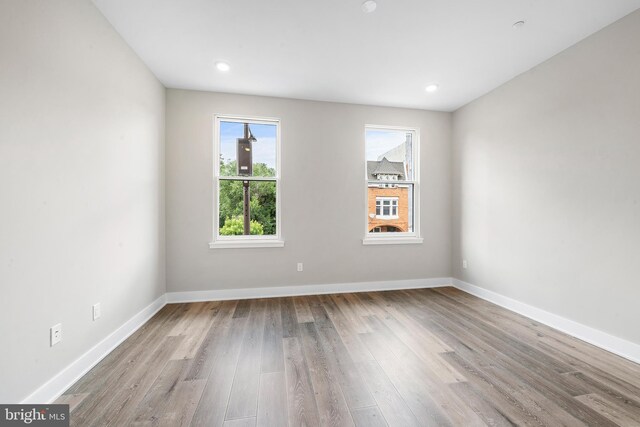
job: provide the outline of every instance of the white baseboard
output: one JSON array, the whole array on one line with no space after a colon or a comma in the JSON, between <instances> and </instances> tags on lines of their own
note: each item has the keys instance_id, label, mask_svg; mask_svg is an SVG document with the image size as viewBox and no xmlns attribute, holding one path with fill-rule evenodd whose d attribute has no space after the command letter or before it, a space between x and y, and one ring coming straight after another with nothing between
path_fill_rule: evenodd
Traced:
<instances>
[{"instance_id":1,"label":"white baseboard","mask_svg":"<svg viewBox=\"0 0 640 427\"><path fill-rule=\"evenodd\" d=\"M52 378L23 400L21 403L51 403L127 338L145 323L167 303L226 300L326 294L428 288L452 286L566 333L608 351L640 364L640 345L625 340L513 299L454 278L431 278L406 280L294 286L179 292L171 292L164 294Z\"/></svg>"},{"instance_id":2,"label":"white baseboard","mask_svg":"<svg viewBox=\"0 0 640 427\"><path fill-rule=\"evenodd\" d=\"M466 292L532 319L610 352L637 363L640 363L640 345L609 334L599 330L521 302L486 289L452 278L452 284L457 288Z\"/></svg>"},{"instance_id":3,"label":"white baseboard","mask_svg":"<svg viewBox=\"0 0 640 427\"><path fill-rule=\"evenodd\" d=\"M451 278L441 278L418 279L391 281L344 283L340 284L307 285L255 288L178 292L170 292L166 294L168 303L174 303L227 300L292 296L315 295L339 293L364 292L438 287L451 286Z\"/></svg>"},{"instance_id":4,"label":"white baseboard","mask_svg":"<svg viewBox=\"0 0 640 427\"><path fill-rule=\"evenodd\" d=\"M49 380L30 395L24 399L21 403L51 403L56 400L59 396L105 357L121 343L142 326L166 304L166 294L164 294L134 316L124 324Z\"/></svg>"}]
</instances>

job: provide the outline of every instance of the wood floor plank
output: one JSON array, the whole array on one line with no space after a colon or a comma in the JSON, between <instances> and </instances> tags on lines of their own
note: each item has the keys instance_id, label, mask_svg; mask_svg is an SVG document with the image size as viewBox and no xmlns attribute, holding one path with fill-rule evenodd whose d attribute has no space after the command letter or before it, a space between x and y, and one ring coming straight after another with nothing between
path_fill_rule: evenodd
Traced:
<instances>
[{"instance_id":1,"label":"wood floor plank","mask_svg":"<svg viewBox=\"0 0 640 427\"><path fill-rule=\"evenodd\" d=\"M578 379L583 391L574 393L576 395L588 394L588 391L584 391L585 383L590 387L594 387L599 390L603 387L608 388L621 395L626 397L635 396L640 396L640 389L627 381L632 375L624 375L621 377L615 374L607 372L588 363L567 354L552 346L545 344L541 344L540 348L552 355L563 360L573 366L575 371L563 374L563 376L572 377L582 377Z\"/></svg>"},{"instance_id":2,"label":"wood floor plank","mask_svg":"<svg viewBox=\"0 0 640 427\"><path fill-rule=\"evenodd\" d=\"M151 319L108 355L63 394L72 394L90 392L92 399L102 391L108 389L124 375L123 371L129 369L136 364L138 359L144 356L144 352L153 342L166 334L166 329L171 329L188 305L171 304L164 307ZM85 406L89 402L83 402L81 406Z\"/></svg>"},{"instance_id":3,"label":"wood floor plank","mask_svg":"<svg viewBox=\"0 0 640 427\"><path fill-rule=\"evenodd\" d=\"M387 376L416 416L422 421L427 421L427 425L450 426L458 425L473 426L483 425L478 415L467 406L455 401L453 394L446 395L450 391L445 384L441 384L439 390L432 385L425 384L426 377L418 367L404 361L386 359L378 362Z\"/></svg>"},{"instance_id":4,"label":"wood floor plank","mask_svg":"<svg viewBox=\"0 0 640 427\"><path fill-rule=\"evenodd\" d=\"M583 373L577 372L567 375L572 378L573 378L581 384L584 390L589 390L592 392L584 394L597 394L619 406L629 413L633 414L636 418L640 419L640 393L633 393L625 394L623 391L622 393L616 388L610 387L594 379Z\"/></svg>"},{"instance_id":5,"label":"wood floor plank","mask_svg":"<svg viewBox=\"0 0 640 427\"><path fill-rule=\"evenodd\" d=\"M411 290L167 305L56 400L71 405L71 426L256 426L354 426L482 425L497 426L640 426L640 366L548 327L453 288Z\"/></svg>"},{"instance_id":6,"label":"wood floor plank","mask_svg":"<svg viewBox=\"0 0 640 427\"><path fill-rule=\"evenodd\" d=\"M141 426L144 425L152 425L159 417L159 413L165 411L169 400L176 387L177 383L182 381L187 372L189 365L187 360L182 359L180 360L170 360L166 365L156 380L137 407L132 417L132 424Z\"/></svg>"},{"instance_id":7,"label":"wood floor plank","mask_svg":"<svg viewBox=\"0 0 640 427\"><path fill-rule=\"evenodd\" d=\"M459 345L455 350L489 376L502 379L502 388L507 389L510 395L519 398L520 404L526 408L528 414L537 414L537 418L548 424L552 413L557 421L562 420L569 424L585 423L589 425L611 425L606 419L590 409L572 403L571 394L560 388L553 381L549 381L532 370L533 366L540 366L544 375L560 380L562 376L558 373L556 364L545 369L542 362L519 350L519 346L513 346L498 332L494 336L466 319L455 314L441 311L441 307L429 300L428 306L433 308L440 315L439 322L446 327L450 338L456 340L460 338L464 341L466 348ZM469 344L491 355L488 359L477 352L469 351ZM492 361L502 362L498 367Z\"/></svg>"},{"instance_id":8,"label":"wood floor plank","mask_svg":"<svg viewBox=\"0 0 640 427\"><path fill-rule=\"evenodd\" d=\"M509 371L493 370L495 374L487 376L482 370L492 370L494 365L493 360L501 358L501 354L486 343L478 339L475 335L445 316L435 317L433 312L428 319L423 318L422 321L426 323L456 351L445 354L445 359L451 363L458 363L458 366L463 366L464 370L480 380L480 382L474 381L478 385L490 385L493 390L500 390L503 395L507 397L511 404L520 409L527 417L536 412L537 403L524 395L526 402L520 402L512 399L524 385L517 375L511 376ZM470 362L457 360L461 354ZM526 369L522 364L515 369ZM507 382L500 383L500 378ZM534 425L538 420L534 419ZM441 325L433 320L436 319ZM487 381L488 377L492 381Z\"/></svg>"},{"instance_id":9,"label":"wood floor plank","mask_svg":"<svg viewBox=\"0 0 640 427\"><path fill-rule=\"evenodd\" d=\"M256 418L254 417L250 417L252 418L247 418L231 420L226 420L223 425L223 427L255 427L256 425Z\"/></svg>"},{"instance_id":10,"label":"wood floor plank","mask_svg":"<svg viewBox=\"0 0 640 427\"><path fill-rule=\"evenodd\" d=\"M434 353L442 353L451 351L452 349L429 330L413 320L409 315L407 311L412 305L412 300L406 301L402 296L403 295L396 292L382 292L378 293L368 293L374 300L378 300L385 303L384 310L392 316L408 331L417 337L422 341L422 345L427 350Z\"/></svg>"},{"instance_id":11,"label":"wood floor plank","mask_svg":"<svg viewBox=\"0 0 640 427\"><path fill-rule=\"evenodd\" d=\"M640 418L636 414L632 414L628 412L623 408L619 406L613 401L594 393L581 396L574 398L577 400L601 414L615 423L619 426L630 427L638 427Z\"/></svg>"},{"instance_id":12,"label":"wood floor plank","mask_svg":"<svg viewBox=\"0 0 640 427\"><path fill-rule=\"evenodd\" d=\"M470 374L476 376L481 383L491 384L494 389L498 390L527 415L536 423L550 424L562 422L571 425L611 425L608 421L595 412L584 407L571 404L572 400L571 396L548 382L542 383L526 366L516 364L488 347L480 341L476 341L473 347L485 349L486 355L463 346L454 347L456 351L445 355L447 360L465 367ZM466 336L465 342L470 342L474 339L470 336ZM557 375L554 370L550 369L550 374Z\"/></svg>"},{"instance_id":13,"label":"wood floor plank","mask_svg":"<svg viewBox=\"0 0 640 427\"><path fill-rule=\"evenodd\" d=\"M203 379L207 379L219 354L225 347L226 341L230 339L229 336L233 322L232 316L238 301L224 301L214 319L210 328L196 353L190 366L190 370L186 378L188 380Z\"/></svg>"},{"instance_id":14,"label":"wood floor plank","mask_svg":"<svg viewBox=\"0 0 640 427\"><path fill-rule=\"evenodd\" d=\"M307 364L298 338L293 337L284 339L285 370L287 390L289 426L303 426L314 427L319 426L318 410Z\"/></svg>"},{"instance_id":15,"label":"wood floor plank","mask_svg":"<svg viewBox=\"0 0 640 427\"><path fill-rule=\"evenodd\" d=\"M384 417L377 406L370 407L362 408L352 411L352 414L356 427L385 427L388 425Z\"/></svg>"},{"instance_id":16,"label":"wood floor plank","mask_svg":"<svg viewBox=\"0 0 640 427\"><path fill-rule=\"evenodd\" d=\"M416 417L379 365L374 361L361 363L359 367L367 383L368 388L370 389L376 401L377 405L386 421L391 426L404 426L408 427L421 425L420 421Z\"/></svg>"},{"instance_id":17,"label":"wood floor plank","mask_svg":"<svg viewBox=\"0 0 640 427\"><path fill-rule=\"evenodd\" d=\"M233 315L232 317L235 318L240 318L247 317L249 314L252 301L250 300L240 300L237 305Z\"/></svg>"},{"instance_id":18,"label":"wood floor plank","mask_svg":"<svg viewBox=\"0 0 640 427\"><path fill-rule=\"evenodd\" d=\"M241 318L232 318L230 327L224 341L220 343L216 349L216 364L231 365L236 365L238 361L239 355L243 342L245 333L245 329L248 319L246 316Z\"/></svg>"},{"instance_id":19,"label":"wood floor plank","mask_svg":"<svg viewBox=\"0 0 640 427\"><path fill-rule=\"evenodd\" d=\"M570 392L560 386L563 378L559 371L564 371L566 368L559 369L559 363L549 363L545 362L552 358L546 354L544 358L534 358L533 355L526 351L522 351L522 343L513 343L501 331L486 330L482 326L477 326L483 322L477 322L473 325L471 319L465 317L456 317L452 315L448 316L441 312L441 322L449 325L448 328L457 330L456 332L459 336L464 336L466 343L474 343L475 346L492 355L493 360L499 360L501 364L499 369L487 364L487 366L482 368L489 374L498 377L502 376L505 383L508 383L517 390L518 388L525 388L528 393L522 394L522 402L528 405L535 412L538 405L545 409L541 416L545 416L547 413L553 413L556 419L565 419L568 424L582 422L589 425L611 425L606 419L588 408L573 405ZM451 323L451 316L456 318L461 326L465 326L469 332L463 331L458 325ZM518 374L510 377L503 375L504 372ZM436 296L433 300L434 302L440 301L440 297ZM473 355L468 356L472 359L477 360L477 356ZM468 353L463 349L459 350L461 354Z\"/></svg>"},{"instance_id":20,"label":"wood floor plank","mask_svg":"<svg viewBox=\"0 0 640 427\"><path fill-rule=\"evenodd\" d=\"M296 313L297 319L299 323L313 322L314 320L308 305L306 297L293 297L294 304Z\"/></svg>"},{"instance_id":21,"label":"wood floor plank","mask_svg":"<svg viewBox=\"0 0 640 427\"><path fill-rule=\"evenodd\" d=\"M466 310L481 318L486 320L516 336L522 341L535 344L553 341L552 347L556 350L566 346L573 350L572 354L583 364L586 359L589 365L603 369L610 375L620 375L624 376L631 372L639 373L640 366L619 356L604 352L592 345L533 320L495 305L454 288L440 288L435 291L453 298L459 303L465 304ZM631 381L637 381L640 375L631 375ZM556 353L555 357L562 360L560 353Z\"/></svg>"},{"instance_id":22,"label":"wood floor plank","mask_svg":"<svg viewBox=\"0 0 640 427\"><path fill-rule=\"evenodd\" d=\"M256 421L256 425L260 427L286 426L288 422L285 377L283 372L269 372L260 375L260 387L258 403L258 411Z\"/></svg>"},{"instance_id":23,"label":"wood floor plank","mask_svg":"<svg viewBox=\"0 0 640 427\"><path fill-rule=\"evenodd\" d=\"M452 331L456 337L464 337L464 343L470 342L486 351L495 351L499 354L504 354L507 358L531 369L536 368L545 374L563 373L572 371L573 367L559 361L548 354L541 355L530 347L523 351L523 345L506 336L500 331L496 329L488 329L469 318L461 317L456 313L446 309L429 299L422 302L424 308L431 311L431 319L426 321L431 323L433 329L433 322L441 324L448 335ZM413 311L419 319L421 315L420 311Z\"/></svg>"},{"instance_id":24,"label":"wood floor plank","mask_svg":"<svg viewBox=\"0 0 640 427\"><path fill-rule=\"evenodd\" d=\"M407 347L400 340L376 315L369 318L374 333L379 335L381 339L391 351L394 357L388 357L377 361L388 377L414 413L420 420L428 420L431 425L483 425L482 420L443 383L429 366Z\"/></svg>"},{"instance_id":25,"label":"wood floor plank","mask_svg":"<svg viewBox=\"0 0 640 427\"><path fill-rule=\"evenodd\" d=\"M283 332L283 338L295 337L299 337L299 330L298 321L296 313L295 306L293 298L282 298L281 301L281 320Z\"/></svg>"},{"instance_id":26,"label":"wood floor plank","mask_svg":"<svg viewBox=\"0 0 640 427\"><path fill-rule=\"evenodd\" d=\"M63 395L58 398L55 403L58 404L65 404L69 405L70 412L75 410L75 409L90 393L78 393L76 394L69 394Z\"/></svg>"},{"instance_id":27,"label":"wood floor plank","mask_svg":"<svg viewBox=\"0 0 640 427\"><path fill-rule=\"evenodd\" d=\"M428 393L429 389L420 382L421 378L413 372L405 371L407 367L407 362L398 358L394 351L394 342L387 340L378 330L371 333L361 335L377 359L377 364L387 368L382 370L382 374L377 375L386 379L389 383L383 396L391 398L393 394L389 390L393 390L402 399L403 403L417 419L417 425L452 425L452 423ZM393 401L386 404L381 402L379 395L374 393L378 404L390 425L413 425L410 420L393 418L404 412L394 407L398 404L390 405ZM393 366L400 369L389 369ZM443 382L440 387L446 387ZM368 318L374 319L375 315ZM370 388L375 387L370 384Z\"/></svg>"},{"instance_id":28,"label":"wood floor plank","mask_svg":"<svg viewBox=\"0 0 640 427\"><path fill-rule=\"evenodd\" d=\"M185 336L185 338L172 356L173 360L186 359L190 359L194 358L197 351L206 337L207 333L211 327L220 308L220 302L203 303L203 309L197 313L192 321L180 334Z\"/></svg>"},{"instance_id":29,"label":"wood floor plank","mask_svg":"<svg viewBox=\"0 0 640 427\"><path fill-rule=\"evenodd\" d=\"M322 298L323 305L335 329L338 333L342 342L347 349L353 362L361 362L374 360L373 356L359 338L357 333L365 333L371 331L365 321L360 317L353 314L350 318L346 317L343 311L346 305L342 304L342 309L336 301L340 301L339 297L344 297L340 294ZM353 323L354 318L358 318L358 324Z\"/></svg>"},{"instance_id":30,"label":"wood floor plank","mask_svg":"<svg viewBox=\"0 0 640 427\"><path fill-rule=\"evenodd\" d=\"M429 306L443 315L448 316L454 316L460 323L472 329L477 336L488 341L496 342L496 344L513 350L513 352L543 364L554 369L558 373L570 372L574 370L571 366L549 355L535 347L516 339L512 336L504 332L503 328L497 328L483 321L456 307L454 303L436 292L432 291L426 300L423 295L419 298L429 301Z\"/></svg>"},{"instance_id":31,"label":"wood floor plank","mask_svg":"<svg viewBox=\"0 0 640 427\"><path fill-rule=\"evenodd\" d=\"M90 417L101 418L108 421L105 425L120 426L129 424L135 415L135 410L155 381L164 369L174 351L180 344L185 337L180 336L169 336L164 339L153 353L129 376L124 384L123 390L113 396L108 405L102 406L100 411L94 411Z\"/></svg>"},{"instance_id":32,"label":"wood floor plank","mask_svg":"<svg viewBox=\"0 0 640 427\"><path fill-rule=\"evenodd\" d=\"M506 427L518 424L513 420L509 419L507 415L501 412L492 401L482 394L474 387L470 383L466 382L453 383L449 386L463 401L467 402L470 409L474 411L487 426L500 427Z\"/></svg>"},{"instance_id":33,"label":"wood floor plank","mask_svg":"<svg viewBox=\"0 0 640 427\"><path fill-rule=\"evenodd\" d=\"M452 383L466 381L463 375L455 370L452 366L448 364L440 357L439 353L451 351L449 347L436 337L431 334L424 333L418 328L413 328L407 325L416 323L409 320L390 304L386 304L384 311L390 314L378 317L388 330L416 356L422 360L444 383ZM382 295L376 295L369 293L372 298L384 301ZM403 323L397 320L397 317L403 318Z\"/></svg>"},{"instance_id":34,"label":"wood floor plank","mask_svg":"<svg viewBox=\"0 0 640 427\"><path fill-rule=\"evenodd\" d=\"M192 419L191 425L196 426L222 426L225 421L226 408L231 390L236 364L215 364L212 368L209 379L207 380L203 391Z\"/></svg>"},{"instance_id":35,"label":"wood floor plank","mask_svg":"<svg viewBox=\"0 0 640 427\"><path fill-rule=\"evenodd\" d=\"M352 301L348 298L347 294L335 294L330 296L336 306L340 311L345 319L345 322L349 324L351 329L356 333L366 333L371 331L366 322L363 321L361 313Z\"/></svg>"},{"instance_id":36,"label":"wood floor plank","mask_svg":"<svg viewBox=\"0 0 640 427\"><path fill-rule=\"evenodd\" d=\"M284 372L284 367L283 345L282 340L283 335L282 322L282 318L280 308L280 299L276 298L267 299L267 304L263 337L263 348L261 364L261 373L280 372Z\"/></svg>"},{"instance_id":37,"label":"wood floor plank","mask_svg":"<svg viewBox=\"0 0 640 427\"><path fill-rule=\"evenodd\" d=\"M343 294L346 300L350 303L354 310L360 317L364 317L369 316L375 314L374 312L370 311L366 304L361 301L359 295L363 294L351 293Z\"/></svg>"},{"instance_id":38,"label":"wood floor plank","mask_svg":"<svg viewBox=\"0 0 640 427\"><path fill-rule=\"evenodd\" d=\"M257 416L258 397L260 374L260 363L262 352L263 337L265 325L266 300L256 300L249 310L248 314L249 318L240 353L226 414L226 419L247 418Z\"/></svg>"},{"instance_id":39,"label":"wood floor plank","mask_svg":"<svg viewBox=\"0 0 640 427\"><path fill-rule=\"evenodd\" d=\"M635 373L636 367L632 370L629 366L629 361L623 364L619 363L621 358L615 355L593 348L586 353L575 345L574 340L560 340L553 338L545 337L541 337L539 341L542 344L546 344L569 356L579 360L584 360L588 357L588 364L595 368L605 372L610 375L625 379L636 388L640 388L640 373Z\"/></svg>"},{"instance_id":40,"label":"wood floor plank","mask_svg":"<svg viewBox=\"0 0 640 427\"><path fill-rule=\"evenodd\" d=\"M241 347L248 318L244 317L234 318L230 315L224 323L224 337L219 341L211 342L215 347L211 350L210 354L214 355L210 364L211 368L207 375L205 386L193 417L192 425L221 426L225 420L226 411L237 366Z\"/></svg>"},{"instance_id":41,"label":"wood floor plank","mask_svg":"<svg viewBox=\"0 0 640 427\"><path fill-rule=\"evenodd\" d=\"M303 323L300 329L301 335L301 341L310 376L316 396L316 400L321 426L353 426L354 424L348 409L345 398L337 382L335 373L330 368L326 353L327 351L322 344L314 323L313 322Z\"/></svg>"},{"instance_id":42,"label":"wood floor plank","mask_svg":"<svg viewBox=\"0 0 640 427\"><path fill-rule=\"evenodd\" d=\"M201 317L199 314L206 310L206 304L208 303L202 302L195 303L189 304L187 309L182 315L179 320L172 329L167 335L170 336L175 336L186 335L188 332L188 330L195 320Z\"/></svg>"},{"instance_id":43,"label":"wood floor plank","mask_svg":"<svg viewBox=\"0 0 640 427\"><path fill-rule=\"evenodd\" d=\"M114 409L112 403L116 405L122 400L113 401L116 397L111 389L117 385L123 394L130 395L129 388L138 381L153 382L155 378L144 375L146 367L153 359L157 351L161 351L161 358L153 365L156 369L159 365L168 362L168 355L165 359L166 351L175 351L176 346L184 337L165 337L161 339L157 336L157 340L142 341L140 352L131 359L116 366L110 374L106 375L108 381L98 382L99 386L84 399L73 412L72 423L76 422L80 425L89 425L92 420L98 419L98 415L105 413L115 413L118 409ZM149 336L155 337L154 333Z\"/></svg>"},{"instance_id":44,"label":"wood floor plank","mask_svg":"<svg viewBox=\"0 0 640 427\"><path fill-rule=\"evenodd\" d=\"M494 408L507 419L517 421L512 424L527 426L539 426L544 425L544 421L540 420L535 412L530 411L529 407L521 402L515 395L511 393L512 389L507 385L485 373L479 369L473 364L469 363L454 352L445 354L445 357L450 363L457 364L460 370L467 372L468 382L474 390L480 390L486 398L490 399L492 407Z\"/></svg>"},{"instance_id":45,"label":"wood floor plank","mask_svg":"<svg viewBox=\"0 0 640 427\"><path fill-rule=\"evenodd\" d=\"M325 352L327 362L331 370L335 373L335 377L339 384L349 409L354 409L371 406L375 405L375 400L365 385L364 381L355 367L355 364L341 338L337 332L326 310L321 297L310 298L310 307L315 320L316 328L319 333L319 338L322 346L329 351ZM332 303L329 298L328 303Z\"/></svg>"},{"instance_id":46,"label":"wood floor plank","mask_svg":"<svg viewBox=\"0 0 640 427\"><path fill-rule=\"evenodd\" d=\"M157 425L160 427L185 427L190 425L205 388L206 384L206 380L193 380L191 381L182 381L177 384L174 391L171 395L167 404L166 409L161 415Z\"/></svg>"}]
</instances>

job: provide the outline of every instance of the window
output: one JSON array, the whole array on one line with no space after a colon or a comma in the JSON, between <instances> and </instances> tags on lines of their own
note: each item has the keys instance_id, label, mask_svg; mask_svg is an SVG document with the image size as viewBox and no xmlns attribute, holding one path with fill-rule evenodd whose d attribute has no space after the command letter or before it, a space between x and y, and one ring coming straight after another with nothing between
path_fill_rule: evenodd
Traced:
<instances>
[{"instance_id":1,"label":"window","mask_svg":"<svg viewBox=\"0 0 640 427\"><path fill-rule=\"evenodd\" d=\"M376 219L398 219L398 197L376 197Z\"/></svg>"},{"instance_id":2,"label":"window","mask_svg":"<svg viewBox=\"0 0 640 427\"><path fill-rule=\"evenodd\" d=\"M280 120L224 116L219 115L215 117L214 154L214 179L215 197L214 234L211 248L257 247L282 247L284 243L281 238L280 221Z\"/></svg>"},{"instance_id":3,"label":"window","mask_svg":"<svg viewBox=\"0 0 640 427\"><path fill-rule=\"evenodd\" d=\"M366 232L363 244L379 244L422 243L419 234L419 155L419 133L417 129L376 126L366 126L365 131L366 187L367 199Z\"/></svg>"}]
</instances>

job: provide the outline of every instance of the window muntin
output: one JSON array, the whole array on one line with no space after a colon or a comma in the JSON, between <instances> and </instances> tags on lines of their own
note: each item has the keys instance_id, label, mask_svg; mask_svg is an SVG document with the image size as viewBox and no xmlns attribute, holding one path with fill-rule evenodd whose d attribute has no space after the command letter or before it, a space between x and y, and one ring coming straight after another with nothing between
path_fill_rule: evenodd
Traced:
<instances>
[{"instance_id":1,"label":"window muntin","mask_svg":"<svg viewBox=\"0 0 640 427\"><path fill-rule=\"evenodd\" d=\"M365 131L366 185L368 204L366 233L368 237L375 233L375 237L405 238L418 236L417 212L418 160L417 154L418 146L418 133L417 129L383 127L379 126L366 126Z\"/></svg>"},{"instance_id":2,"label":"window muntin","mask_svg":"<svg viewBox=\"0 0 640 427\"><path fill-rule=\"evenodd\" d=\"M398 218L398 197L376 197L376 218L387 219L393 219Z\"/></svg>"},{"instance_id":3,"label":"window muntin","mask_svg":"<svg viewBox=\"0 0 640 427\"><path fill-rule=\"evenodd\" d=\"M214 150L216 161L214 165L214 173L216 193L215 197L214 240L212 247L221 242L276 240L280 239L279 161L280 125L278 119L261 119L225 116L215 116L215 143ZM245 222L245 213L248 209L248 216Z\"/></svg>"}]
</instances>

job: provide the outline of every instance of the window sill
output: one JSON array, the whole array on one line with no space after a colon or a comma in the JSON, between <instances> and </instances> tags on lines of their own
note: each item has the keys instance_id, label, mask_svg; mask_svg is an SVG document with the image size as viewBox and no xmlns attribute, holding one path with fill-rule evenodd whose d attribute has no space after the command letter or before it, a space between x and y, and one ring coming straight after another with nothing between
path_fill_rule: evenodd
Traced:
<instances>
[{"instance_id":1,"label":"window sill","mask_svg":"<svg viewBox=\"0 0 640 427\"><path fill-rule=\"evenodd\" d=\"M423 244L423 238L419 237L408 237L404 236L400 237L393 237L367 237L362 240L362 245L388 245L411 244Z\"/></svg>"},{"instance_id":2,"label":"window sill","mask_svg":"<svg viewBox=\"0 0 640 427\"><path fill-rule=\"evenodd\" d=\"M221 240L210 242L209 245L210 249L219 249L254 248L271 248L284 247L284 240L272 239L274 240L227 240L229 241Z\"/></svg>"}]
</instances>

